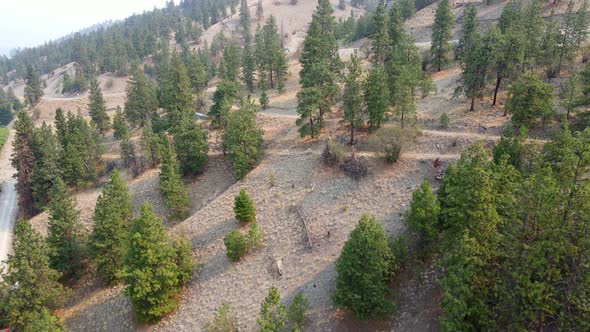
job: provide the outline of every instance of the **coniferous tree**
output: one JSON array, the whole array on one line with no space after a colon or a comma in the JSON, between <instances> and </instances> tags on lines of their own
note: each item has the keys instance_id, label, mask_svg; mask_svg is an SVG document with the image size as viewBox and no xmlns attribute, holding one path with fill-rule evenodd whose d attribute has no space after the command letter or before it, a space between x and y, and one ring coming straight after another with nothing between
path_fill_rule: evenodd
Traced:
<instances>
[{"instance_id":1,"label":"coniferous tree","mask_svg":"<svg viewBox=\"0 0 590 332\"><path fill-rule=\"evenodd\" d=\"M271 287L267 295L261 305L260 316L257 320L259 327L260 332L283 331L288 323L287 308L280 303L280 295L278 289L275 287Z\"/></svg>"},{"instance_id":2,"label":"coniferous tree","mask_svg":"<svg viewBox=\"0 0 590 332\"><path fill-rule=\"evenodd\" d=\"M6 272L3 276L0 288L6 291L0 301L0 307L6 316L7 321L13 329L20 329L24 331L36 331L31 327L30 315L40 313L58 304L63 292L63 287L58 281L59 273L49 267L46 248L44 241L27 220L22 220L17 223L15 230L12 253L8 255L6 262Z\"/></svg>"},{"instance_id":3,"label":"coniferous tree","mask_svg":"<svg viewBox=\"0 0 590 332\"><path fill-rule=\"evenodd\" d=\"M94 127L102 133L106 132L109 128L110 124L110 120L106 112L106 105L101 89L97 80L93 79L90 83L89 102L89 113Z\"/></svg>"},{"instance_id":4,"label":"coniferous tree","mask_svg":"<svg viewBox=\"0 0 590 332\"><path fill-rule=\"evenodd\" d=\"M574 72L570 76L566 82L562 85L560 93L560 97L562 98L561 104L566 110L566 118L569 122L570 118L570 115L579 104L583 97L580 81L579 74Z\"/></svg>"},{"instance_id":5,"label":"coniferous tree","mask_svg":"<svg viewBox=\"0 0 590 332\"><path fill-rule=\"evenodd\" d=\"M287 73L287 58L281 42L281 37L278 31L275 17L271 15L262 28L257 30L256 37L256 58L259 82L262 89L269 87L272 89L278 88L280 93L283 88Z\"/></svg>"},{"instance_id":6,"label":"coniferous tree","mask_svg":"<svg viewBox=\"0 0 590 332\"><path fill-rule=\"evenodd\" d=\"M471 42L471 50L467 54L468 58L464 60L462 77L464 82L460 88L471 101L470 107L470 111L474 111L475 103L475 98L481 98L486 84L489 79L494 59L493 59L495 47L499 42L500 37L498 29L491 29L486 32L484 36L476 36Z\"/></svg>"},{"instance_id":7,"label":"coniferous tree","mask_svg":"<svg viewBox=\"0 0 590 332\"><path fill-rule=\"evenodd\" d=\"M257 5L256 14L258 23L259 22L262 20L264 11L263 8L262 4L262 0L259 0Z\"/></svg>"},{"instance_id":8,"label":"coniferous tree","mask_svg":"<svg viewBox=\"0 0 590 332\"><path fill-rule=\"evenodd\" d=\"M448 0L441 0L439 3L436 11L432 34L432 39L430 52L431 54L433 66L439 71L449 63L449 56L448 54L451 49L450 40L452 36L453 15Z\"/></svg>"},{"instance_id":9,"label":"coniferous tree","mask_svg":"<svg viewBox=\"0 0 590 332\"><path fill-rule=\"evenodd\" d=\"M155 90L151 83L148 81L140 67L136 65L132 69L132 76L128 81L126 93L126 98L124 108L127 119L130 123L134 125L138 124L143 125L147 119L153 117L156 113L158 107Z\"/></svg>"},{"instance_id":10,"label":"coniferous tree","mask_svg":"<svg viewBox=\"0 0 590 332\"><path fill-rule=\"evenodd\" d=\"M186 68L182 62L178 53L174 52L171 59L170 70L166 75L162 88L162 106L167 110L171 131L178 130L184 121L194 118L194 104L190 86L190 82Z\"/></svg>"},{"instance_id":11,"label":"coniferous tree","mask_svg":"<svg viewBox=\"0 0 590 332\"><path fill-rule=\"evenodd\" d=\"M461 34L460 36L458 50L459 48L458 55L459 59L466 61L469 57L471 52L475 46L475 42L479 35L479 24L477 16L477 9L474 4L469 4L465 10L462 19Z\"/></svg>"},{"instance_id":12,"label":"coniferous tree","mask_svg":"<svg viewBox=\"0 0 590 332\"><path fill-rule=\"evenodd\" d=\"M505 31L500 30L501 32L499 39L494 48L493 55L494 53L492 68L495 73L496 78L492 106L495 106L497 101L497 95L503 79L515 79L520 72L524 69L525 53L525 46L526 42L524 38L524 34L519 27L512 25L507 27Z\"/></svg>"},{"instance_id":13,"label":"coniferous tree","mask_svg":"<svg viewBox=\"0 0 590 332\"><path fill-rule=\"evenodd\" d=\"M31 181L32 181L32 193L35 209L42 210L51 199L50 193L55 183L56 179L61 177L60 159L61 150L57 139L51 128L43 122L42 126L34 130L34 143L32 147L34 158Z\"/></svg>"},{"instance_id":14,"label":"coniferous tree","mask_svg":"<svg viewBox=\"0 0 590 332\"><path fill-rule=\"evenodd\" d=\"M227 155L231 163L234 174L239 179L243 178L248 172L259 160L263 153L263 132L256 122L255 113L257 108L250 100L243 101L239 111L231 112L228 117L227 127L222 136L222 146L223 150Z\"/></svg>"},{"instance_id":15,"label":"coniferous tree","mask_svg":"<svg viewBox=\"0 0 590 332\"><path fill-rule=\"evenodd\" d=\"M389 100L389 92L387 88L387 79L384 70L382 66L375 66L369 70L369 74L365 82L364 96L367 107L368 120L369 126L372 129L379 128L386 118L386 114L388 110Z\"/></svg>"},{"instance_id":16,"label":"coniferous tree","mask_svg":"<svg viewBox=\"0 0 590 332\"><path fill-rule=\"evenodd\" d=\"M360 78L363 74L358 57L354 54L351 58L348 64L348 73L343 95L343 102L344 112L343 121L349 124L350 132L350 145L354 144L354 137L355 129L361 127L363 124L364 112L362 93L363 95L363 86Z\"/></svg>"},{"instance_id":17,"label":"coniferous tree","mask_svg":"<svg viewBox=\"0 0 590 332\"><path fill-rule=\"evenodd\" d=\"M386 5L385 0L380 0L377 5L376 9L372 15L372 29L373 33L371 37L372 41L372 60L374 64L383 64L387 53L388 47L390 44L388 32L388 25L387 20Z\"/></svg>"},{"instance_id":18,"label":"coniferous tree","mask_svg":"<svg viewBox=\"0 0 590 332\"><path fill-rule=\"evenodd\" d=\"M97 200L96 206L94 210L94 224L92 233L90 237L89 246L90 253L92 260L97 265L97 272L100 277L108 283L112 283L117 280L119 272L121 268L122 258L125 253L125 241L127 236L127 232L132 216L132 208L131 201L126 184L122 180L117 170L114 170L111 174L109 183L103 189Z\"/></svg>"},{"instance_id":19,"label":"coniferous tree","mask_svg":"<svg viewBox=\"0 0 590 332\"><path fill-rule=\"evenodd\" d=\"M174 133L174 145L181 172L185 176L201 174L208 160L208 154L207 132L193 119L185 121L178 130Z\"/></svg>"},{"instance_id":20,"label":"coniferous tree","mask_svg":"<svg viewBox=\"0 0 590 332\"><path fill-rule=\"evenodd\" d=\"M162 137L161 148L161 160L159 182L159 188L164 200L164 203L170 212L171 219L176 220L183 220L187 215L189 202L186 189L182 180L175 153L171 142L166 137Z\"/></svg>"},{"instance_id":21,"label":"coniferous tree","mask_svg":"<svg viewBox=\"0 0 590 332\"><path fill-rule=\"evenodd\" d=\"M146 203L141 208L140 216L132 221L127 238L127 251L123 257L122 274L125 285L125 294L129 296L135 313L139 322L157 322L165 315L173 311L178 303L178 293L183 281L187 280L186 270L182 269L178 264L177 252L173 246L169 244L165 230L162 224L162 220L155 215L151 206Z\"/></svg>"},{"instance_id":22,"label":"coniferous tree","mask_svg":"<svg viewBox=\"0 0 590 332\"><path fill-rule=\"evenodd\" d=\"M253 200L249 197L244 188L242 188L239 193L239 194L235 196L233 209L235 214L235 218L239 221L244 223L249 222L255 221L255 217L256 213Z\"/></svg>"},{"instance_id":23,"label":"coniferous tree","mask_svg":"<svg viewBox=\"0 0 590 332\"><path fill-rule=\"evenodd\" d=\"M405 217L405 221L410 230L418 234L424 246L428 246L437 238L437 225L440 211L440 207L436 197L432 192L428 181L424 181L421 185L420 188L413 192L412 199L410 203L410 207Z\"/></svg>"},{"instance_id":24,"label":"coniferous tree","mask_svg":"<svg viewBox=\"0 0 590 332\"><path fill-rule=\"evenodd\" d=\"M44 93L43 90L41 81L40 74L32 65L27 66L25 93L25 98L27 102L31 107L35 107L39 102Z\"/></svg>"},{"instance_id":25,"label":"coniferous tree","mask_svg":"<svg viewBox=\"0 0 590 332\"><path fill-rule=\"evenodd\" d=\"M49 216L47 241L48 245L49 263L51 267L69 277L77 277L82 266L83 248L81 233L81 224L79 218L80 213L64 182L58 178L51 192L52 201L49 204Z\"/></svg>"},{"instance_id":26,"label":"coniferous tree","mask_svg":"<svg viewBox=\"0 0 590 332\"><path fill-rule=\"evenodd\" d=\"M160 160L160 138L157 134L153 132L151 119L147 119L142 130L142 134L140 138L140 143L142 154L143 159L145 163L151 167L155 167L159 164Z\"/></svg>"},{"instance_id":27,"label":"coniferous tree","mask_svg":"<svg viewBox=\"0 0 590 332\"><path fill-rule=\"evenodd\" d=\"M32 174L35 161L33 152L34 136L34 125L31 119L24 109L17 113L17 118L14 127L16 132L13 144L14 151L11 157L11 164L16 170L15 177L17 181L16 188L19 198L19 210L21 215L27 218L33 216L36 211L34 207Z\"/></svg>"},{"instance_id":28,"label":"coniferous tree","mask_svg":"<svg viewBox=\"0 0 590 332\"><path fill-rule=\"evenodd\" d=\"M345 243L340 256L336 262L336 292L333 296L333 300L336 306L346 308L352 311L357 318L364 319L378 318L383 317L392 311L393 305L387 298L390 293L387 283L392 277L392 266L394 258L389 248L384 230L380 224L374 218L364 214L357 225L350 234L348 239Z\"/></svg>"},{"instance_id":29,"label":"coniferous tree","mask_svg":"<svg viewBox=\"0 0 590 332\"><path fill-rule=\"evenodd\" d=\"M65 139L65 146L63 146L63 153L62 160L64 181L68 184L79 187L96 180L97 170L101 162L101 156L103 149L99 133L91 128L85 119L79 114L68 113L67 124L67 133Z\"/></svg>"},{"instance_id":30,"label":"coniferous tree","mask_svg":"<svg viewBox=\"0 0 590 332\"><path fill-rule=\"evenodd\" d=\"M400 3L400 7L402 16L404 20L406 20L413 16L416 11L416 9L415 0L401 0Z\"/></svg>"},{"instance_id":31,"label":"coniferous tree","mask_svg":"<svg viewBox=\"0 0 590 332\"><path fill-rule=\"evenodd\" d=\"M235 81L239 78L241 59L240 51L239 47L235 41L230 41L224 45L223 53L219 67L219 75L222 80Z\"/></svg>"},{"instance_id":32,"label":"coniferous tree","mask_svg":"<svg viewBox=\"0 0 590 332\"><path fill-rule=\"evenodd\" d=\"M125 115L120 107L118 106L113 120L114 138L117 139L121 139L129 136L129 128Z\"/></svg>"},{"instance_id":33,"label":"coniferous tree","mask_svg":"<svg viewBox=\"0 0 590 332\"><path fill-rule=\"evenodd\" d=\"M189 57L187 65L186 65L190 82L194 92L200 94L205 90L207 83L206 69L198 54L194 51L192 51Z\"/></svg>"},{"instance_id":34,"label":"coniferous tree","mask_svg":"<svg viewBox=\"0 0 590 332\"><path fill-rule=\"evenodd\" d=\"M338 45L334 34L335 20L333 14L333 8L328 0L318 0L318 4L314 13L304 41L300 61L302 68L299 75L301 88L297 95L298 101L297 111L299 115L297 122L301 136L309 135L314 139L323 125L323 115L327 113L338 98L339 90L338 86L339 74L342 65L338 55Z\"/></svg>"},{"instance_id":35,"label":"coniferous tree","mask_svg":"<svg viewBox=\"0 0 590 332\"><path fill-rule=\"evenodd\" d=\"M536 119L541 118L545 121L551 117L553 105L553 87L547 83L543 82L533 74L528 73L522 75L518 80L513 83L510 89L511 99L507 102L506 107L507 111L512 114L512 123L517 129L522 126L530 128L534 123Z\"/></svg>"},{"instance_id":36,"label":"coniferous tree","mask_svg":"<svg viewBox=\"0 0 590 332\"><path fill-rule=\"evenodd\" d=\"M226 127L228 114L233 106L234 101L238 98L239 86L238 82L234 81L223 80L218 83L212 98L213 102L208 114L212 119L211 123L213 127L224 128Z\"/></svg>"}]
</instances>

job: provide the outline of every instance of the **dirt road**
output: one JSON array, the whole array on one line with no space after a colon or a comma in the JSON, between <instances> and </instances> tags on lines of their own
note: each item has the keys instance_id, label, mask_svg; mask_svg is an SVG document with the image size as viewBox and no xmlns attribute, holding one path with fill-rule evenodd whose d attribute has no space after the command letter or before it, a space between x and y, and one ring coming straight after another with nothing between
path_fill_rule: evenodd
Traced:
<instances>
[{"instance_id":1,"label":"dirt road","mask_svg":"<svg viewBox=\"0 0 590 332\"><path fill-rule=\"evenodd\" d=\"M6 259L9 252L10 252L13 229L17 214L17 196L15 188L16 181L12 178L15 171L10 162L10 157L12 153L12 142L14 133L12 129L5 145L0 152L0 184L1 188L0 197L0 262L2 262Z\"/></svg>"}]
</instances>

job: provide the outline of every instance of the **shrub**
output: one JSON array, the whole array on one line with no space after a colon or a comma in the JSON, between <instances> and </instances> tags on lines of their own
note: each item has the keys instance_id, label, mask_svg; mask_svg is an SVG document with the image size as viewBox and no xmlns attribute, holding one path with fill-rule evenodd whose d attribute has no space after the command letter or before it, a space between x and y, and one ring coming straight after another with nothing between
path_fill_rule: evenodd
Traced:
<instances>
[{"instance_id":1,"label":"shrub","mask_svg":"<svg viewBox=\"0 0 590 332\"><path fill-rule=\"evenodd\" d=\"M419 235L423 245L427 246L435 240L437 235L437 225L440 212L440 206L436 197L432 192L428 181L424 181L421 185L420 188L413 192L410 207L405 217L405 221L411 231L416 233Z\"/></svg>"},{"instance_id":2,"label":"shrub","mask_svg":"<svg viewBox=\"0 0 590 332\"><path fill-rule=\"evenodd\" d=\"M412 127L402 128L396 126L394 127L384 127L377 130L373 133L369 139L369 145L372 150L379 155L385 158L388 163L394 163L398 161L402 150L406 144L414 139L419 133L417 129Z\"/></svg>"},{"instance_id":3,"label":"shrub","mask_svg":"<svg viewBox=\"0 0 590 332\"><path fill-rule=\"evenodd\" d=\"M232 230L224 236L224 242L226 249L226 254L228 258L232 261L238 261L246 254L247 248L247 240L245 236L241 234L238 230Z\"/></svg>"},{"instance_id":4,"label":"shrub","mask_svg":"<svg viewBox=\"0 0 590 332\"><path fill-rule=\"evenodd\" d=\"M255 217L256 213L253 201L248 195L243 187L239 193L239 194L235 196L234 203L234 209L235 217L238 221L246 223L247 222L255 221Z\"/></svg>"},{"instance_id":5,"label":"shrub","mask_svg":"<svg viewBox=\"0 0 590 332\"><path fill-rule=\"evenodd\" d=\"M283 331L285 329L288 320L285 306L280 303L280 295L278 289L275 287L271 287L261 306L260 316L257 320L258 325L261 332Z\"/></svg>"},{"instance_id":6,"label":"shrub","mask_svg":"<svg viewBox=\"0 0 590 332\"><path fill-rule=\"evenodd\" d=\"M261 95L259 100L260 106L263 110L267 109L269 105L269 100L266 91L262 91Z\"/></svg>"},{"instance_id":7,"label":"shrub","mask_svg":"<svg viewBox=\"0 0 590 332\"><path fill-rule=\"evenodd\" d=\"M263 245L264 239L264 235L263 231L259 228L256 222L253 222L250 226L250 227L246 236L247 250L249 251L258 249L262 247Z\"/></svg>"},{"instance_id":8,"label":"shrub","mask_svg":"<svg viewBox=\"0 0 590 332\"><path fill-rule=\"evenodd\" d=\"M293 324L293 330L295 331L302 330L303 327L307 318L307 311L309 307L309 301L301 294L303 293L298 293L294 298L291 304L288 308L288 312L287 313L289 321Z\"/></svg>"},{"instance_id":9,"label":"shrub","mask_svg":"<svg viewBox=\"0 0 590 332\"><path fill-rule=\"evenodd\" d=\"M238 322L236 316L231 311L230 304L224 303L216 309L213 320L209 321L205 326L205 330L208 332L234 332L238 331Z\"/></svg>"},{"instance_id":10,"label":"shrub","mask_svg":"<svg viewBox=\"0 0 590 332\"><path fill-rule=\"evenodd\" d=\"M341 165L344 160L345 156L344 147L339 143L335 141L328 140L322 154L323 163L329 166Z\"/></svg>"},{"instance_id":11,"label":"shrub","mask_svg":"<svg viewBox=\"0 0 590 332\"><path fill-rule=\"evenodd\" d=\"M450 121L448 115L445 113L443 113L440 117L439 121L441 129L447 129L449 125Z\"/></svg>"}]
</instances>

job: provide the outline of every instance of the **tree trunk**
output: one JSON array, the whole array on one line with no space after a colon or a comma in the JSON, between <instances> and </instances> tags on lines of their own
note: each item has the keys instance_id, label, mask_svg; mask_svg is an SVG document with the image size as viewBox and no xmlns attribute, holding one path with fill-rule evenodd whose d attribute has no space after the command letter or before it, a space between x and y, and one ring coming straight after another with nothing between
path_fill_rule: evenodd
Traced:
<instances>
[{"instance_id":1,"label":"tree trunk","mask_svg":"<svg viewBox=\"0 0 590 332\"><path fill-rule=\"evenodd\" d=\"M353 145L354 141L354 125L355 124L351 123L351 132L350 141L350 145Z\"/></svg>"},{"instance_id":2,"label":"tree trunk","mask_svg":"<svg viewBox=\"0 0 590 332\"><path fill-rule=\"evenodd\" d=\"M472 94L471 103L470 110L469 110L470 112L474 111L475 97L475 93Z\"/></svg>"},{"instance_id":3,"label":"tree trunk","mask_svg":"<svg viewBox=\"0 0 590 332\"><path fill-rule=\"evenodd\" d=\"M498 93L502 78L501 75L497 75L497 78L494 93L492 106L494 106L496 105L497 97L497 93Z\"/></svg>"},{"instance_id":4,"label":"tree trunk","mask_svg":"<svg viewBox=\"0 0 590 332\"><path fill-rule=\"evenodd\" d=\"M313 118L310 114L310 134L312 139L315 138L314 133L314 125Z\"/></svg>"}]
</instances>

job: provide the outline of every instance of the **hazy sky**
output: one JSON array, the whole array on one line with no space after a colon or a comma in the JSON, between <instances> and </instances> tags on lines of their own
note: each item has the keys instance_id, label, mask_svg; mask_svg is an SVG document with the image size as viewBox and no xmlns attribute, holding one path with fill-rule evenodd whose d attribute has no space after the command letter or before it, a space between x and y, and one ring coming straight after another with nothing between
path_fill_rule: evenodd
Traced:
<instances>
[{"instance_id":1,"label":"hazy sky","mask_svg":"<svg viewBox=\"0 0 590 332\"><path fill-rule=\"evenodd\" d=\"M18 47L26 47L33 46L62 37L72 32L112 19L122 19L134 13L140 13L146 10L151 10L155 7L162 8L167 0L0 0L0 54L7 54L9 50Z\"/></svg>"}]
</instances>

